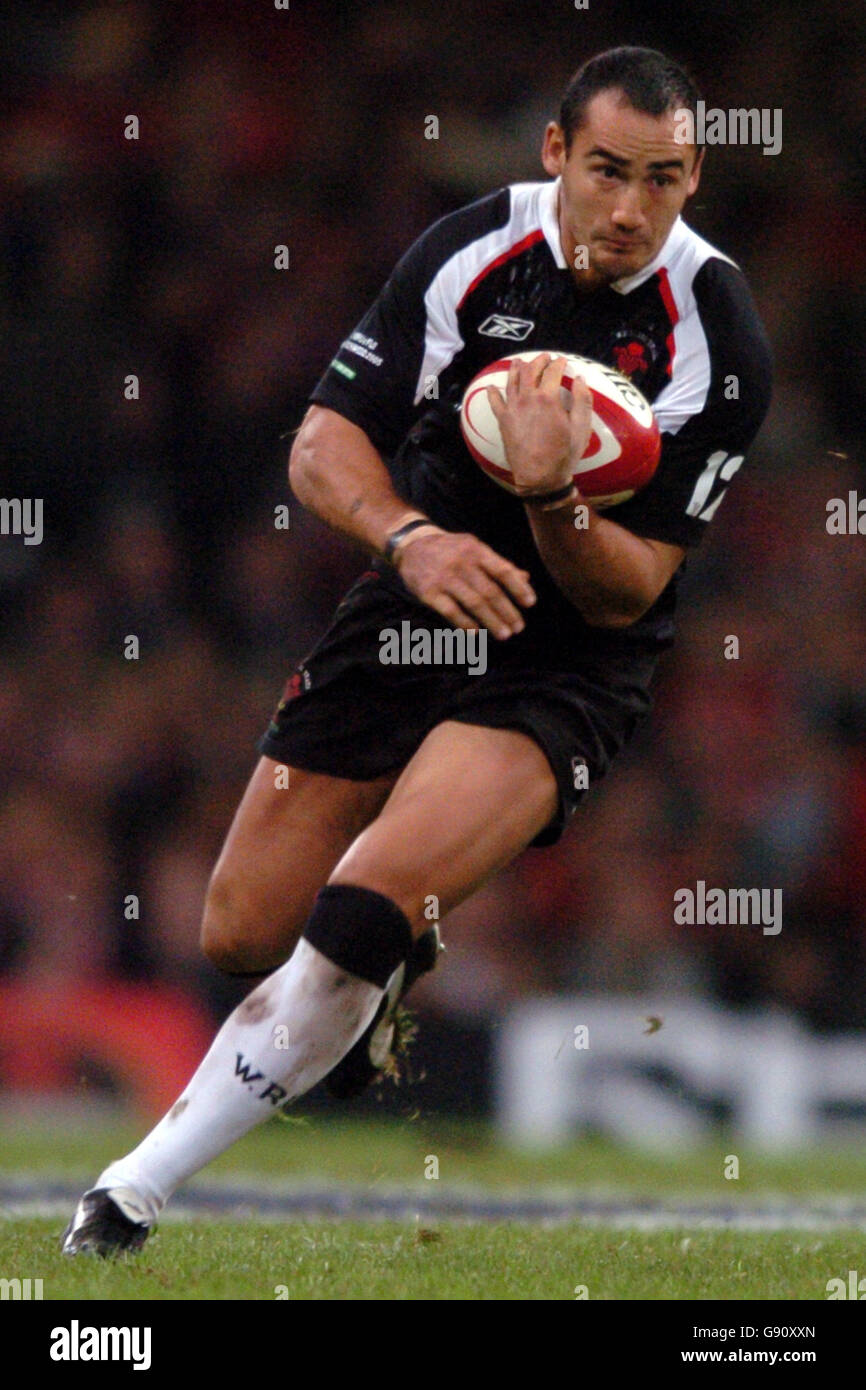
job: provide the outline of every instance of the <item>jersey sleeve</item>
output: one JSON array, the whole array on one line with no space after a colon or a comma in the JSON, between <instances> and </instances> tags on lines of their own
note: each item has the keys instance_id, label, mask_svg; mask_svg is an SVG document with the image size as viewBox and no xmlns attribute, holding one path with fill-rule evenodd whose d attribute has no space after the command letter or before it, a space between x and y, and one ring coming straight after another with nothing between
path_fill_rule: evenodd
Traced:
<instances>
[{"instance_id":1,"label":"jersey sleeve","mask_svg":"<svg viewBox=\"0 0 866 1390\"><path fill-rule=\"evenodd\" d=\"M742 273L726 260L709 259L695 277L692 322L683 321L672 380L652 404L662 435L661 459L654 478L638 496L617 508L615 519L638 534L691 549L700 543L769 408L772 374L770 347Z\"/></svg>"},{"instance_id":2,"label":"jersey sleeve","mask_svg":"<svg viewBox=\"0 0 866 1390\"><path fill-rule=\"evenodd\" d=\"M333 409L363 429L379 452L390 460L404 440L425 397L425 390L464 345L457 322L461 286L457 277L443 269L494 227L508 221L509 193L505 188L439 220L420 236L400 260L375 302L342 344L309 398L312 402Z\"/></svg>"}]
</instances>

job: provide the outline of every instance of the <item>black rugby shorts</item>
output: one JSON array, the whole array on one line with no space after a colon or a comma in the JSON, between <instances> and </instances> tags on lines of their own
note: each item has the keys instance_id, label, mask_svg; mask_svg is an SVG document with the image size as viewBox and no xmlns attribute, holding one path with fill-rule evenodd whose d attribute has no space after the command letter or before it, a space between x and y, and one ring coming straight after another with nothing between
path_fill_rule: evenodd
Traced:
<instances>
[{"instance_id":1,"label":"black rugby shorts","mask_svg":"<svg viewBox=\"0 0 866 1390\"><path fill-rule=\"evenodd\" d=\"M407 619L413 632L446 628L446 619L397 586L391 574L369 569L347 592L322 638L294 670L267 731L258 744L259 751L276 762L352 780L369 780L403 769L434 726L447 720L522 731L534 739L548 758L558 786L559 802L554 818L532 843L539 848L556 842L583 796L601 779L617 752L624 746L651 704L647 688L657 659L655 653L632 662L602 662L581 671L557 669L555 652L541 649L527 630L502 642L487 638L487 671L473 674L466 665L383 664L380 658L384 629L399 632Z\"/></svg>"}]
</instances>

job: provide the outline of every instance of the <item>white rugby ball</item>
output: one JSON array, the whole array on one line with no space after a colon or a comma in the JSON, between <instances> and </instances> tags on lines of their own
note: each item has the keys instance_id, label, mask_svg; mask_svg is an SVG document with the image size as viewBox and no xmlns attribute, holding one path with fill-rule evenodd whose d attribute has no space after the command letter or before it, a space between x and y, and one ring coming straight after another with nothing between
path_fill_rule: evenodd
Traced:
<instances>
[{"instance_id":1,"label":"white rugby ball","mask_svg":"<svg viewBox=\"0 0 866 1390\"><path fill-rule=\"evenodd\" d=\"M575 376L581 376L593 395L592 431L587 447L573 472L580 493L599 507L611 506L629 499L650 481L657 467L661 450L660 433L649 402L626 376L612 368L583 356L549 351L551 356L564 356L568 363L562 379L564 403L570 403L570 389ZM478 373L466 389L459 412L462 435L472 456L487 475L512 493L517 491L506 457L499 427L489 403L486 387L497 386L505 396L509 367L515 357L529 362L541 354L537 349L495 361Z\"/></svg>"}]
</instances>

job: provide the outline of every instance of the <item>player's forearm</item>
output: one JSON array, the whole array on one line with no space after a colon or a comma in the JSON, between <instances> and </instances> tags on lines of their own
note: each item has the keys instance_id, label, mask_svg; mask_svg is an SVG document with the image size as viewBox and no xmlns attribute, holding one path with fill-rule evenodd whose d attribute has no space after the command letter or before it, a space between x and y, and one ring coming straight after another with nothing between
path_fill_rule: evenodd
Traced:
<instances>
[{"instance_id":1,"label":"player's forearm","mask_svg":"<svg viewBox=\"0 0 866 1390\"><path fill-rule=\"evenodd\" d=\"M660 581L656 553L646 541L603 517L586 504L581 504L580 520L586 525L577 528L575 506L571 504L545 513L536 506L526 507L536 544L545 567L558 587L592 626L626 627L639 618L654 602L660 591Z\"/></svg>"},{"instance_id":2,"label":"player's forearm","mask_svg":"<svg viewBox=\"0 0 866 1390\"><path fill-rule=\"evenodd\" d=\"M313 406L308 413L294 442L289 463L289 477L292 488L302 505L343 534L359 542L375 553L382 554L387 536L410 519L424 516L423 512L406 503L396 492L381 457L363 430L332 410Z\"/></svg>"}]
</instances>

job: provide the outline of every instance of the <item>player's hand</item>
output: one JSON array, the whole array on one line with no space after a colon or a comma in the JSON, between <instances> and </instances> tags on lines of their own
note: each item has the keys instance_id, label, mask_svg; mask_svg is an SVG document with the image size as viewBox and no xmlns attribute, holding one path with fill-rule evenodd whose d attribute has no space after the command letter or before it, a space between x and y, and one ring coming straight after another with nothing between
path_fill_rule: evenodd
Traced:
<instances>
[{"instance_id":1,"label":"player's hand","mask_svg":"<svg viewBox=\"0 0 866 1390\"><path fill-rule=\"evenodd\" d=\"M529 362L515 358L510 365L505 397L497 387L486 388L491 408L499 424L507 459L519 494L542 493L565 486L572 478L575 465L585 451L591 433L592 395L584 381L577 376L572 383L569 409L563 403L560 392L567 359L544 353Z\"/></svg>"},{"instance_id":2,"label":"player's hand","mask_svg":"<svg viewBox=\"0 0 866 1390\"><path fill-rule=\"evenodd\" d=\"M471 534L419 530L417 535L410 534L397 552L395 563L401 578L414 595L457 627L468 630L484 626L501 641L523 630L525 623L519 606L529 607L537 601L528 573L507 560Z\"/></svg>"}]
</instances>

